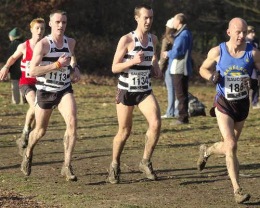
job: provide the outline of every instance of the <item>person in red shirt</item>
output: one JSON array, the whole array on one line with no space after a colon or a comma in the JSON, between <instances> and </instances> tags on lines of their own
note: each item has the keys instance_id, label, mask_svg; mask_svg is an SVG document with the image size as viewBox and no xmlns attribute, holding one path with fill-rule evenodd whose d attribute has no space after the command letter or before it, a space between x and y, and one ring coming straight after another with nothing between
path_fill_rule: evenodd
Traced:
<instances>
[{"instance_id":1,"label":"person in red shirt","mask_svg":"<svg viewBox=\"0 0 260 208\"><path fill-rule=\"evenodd\" d=\"M36 77L30 77L29 72L29 67L33 52L34 47L38 41L42 39L45 31L45 22L43 18L36 18L31 21L30 26L30 30L32 34L32 37L19 45L16 50L8 59L6 63L0 72L0 80L4 80L9 72L9 68L15 63L15 61L22 57L21 64L21 77L19 81L19 88L29 105L29 108L26 114L25 125L21 136L16 142L18 146L20 155L22 155L23 149L27 146L29 134L33 127L35 122L34 109L35 104L36 90L35 83L36 85Z\"/></svg>"}]
</instances>

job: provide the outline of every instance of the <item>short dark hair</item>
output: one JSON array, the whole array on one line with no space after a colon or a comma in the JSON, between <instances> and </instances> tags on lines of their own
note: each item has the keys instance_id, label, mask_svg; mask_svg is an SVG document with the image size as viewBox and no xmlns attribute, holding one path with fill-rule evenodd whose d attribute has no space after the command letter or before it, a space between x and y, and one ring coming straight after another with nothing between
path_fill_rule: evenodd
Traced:
<instances>
[{"instance_id":1,"label":"short dark hair","mask_svg":"<svg viewBox=\"0 0 260 208\"><path fill-rule=\"evenodd\" d=\"M141 5L137 5L135 8L134 13L135 17L137 15L138 17L140 9L144 8L148 10L152 10L152 7L150 5L144 4L139 4Z\"/></svg>"},{"instance_id":2,"label":"short dark hair","mask_svg":"<svg viewBox=\"0 0 260 208\"><path fill-rule=\"evenodd\" d=\"M55 10L51 12L50 15L50 20L52 16L57 13L58 14L59 14L67 16L67 13L65 11L61 10Z\"/></svg>"}]
</instances>

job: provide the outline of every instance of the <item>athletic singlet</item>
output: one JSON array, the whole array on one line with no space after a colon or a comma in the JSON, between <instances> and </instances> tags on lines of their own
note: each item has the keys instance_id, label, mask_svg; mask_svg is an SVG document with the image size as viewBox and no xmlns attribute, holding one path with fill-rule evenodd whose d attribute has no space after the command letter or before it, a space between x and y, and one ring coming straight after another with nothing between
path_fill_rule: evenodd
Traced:
<instances>
[{"instance_id":1,"label":"athletic singlet","mask_svg":"<svg viewBox=\"0 0 260 208\"><path fill-rule=\"evenodd\" d=\"M254 62L252 54L252 49L253 49L252 45L248 44L246 45L246 49L244 54L241 57L237 58L232 57L227 50L226 46L226 42L220 44L220 57L219 61L216 66L216 69L221 72L220 73L222 77L222 78L221 82L217 84L216 88L217 92L222 94L226 99L230 101L235 100L239 100L247 97L248 95L248 91L242 84L242 79L245 77L251 77L254 66Z\"/></svg>"},{"instance_id":2,"label":"athletic singlet","mask_svg":"<svg viewBox=\"0 0 260 208\"><path fill-rule=\"evenodd\" d=\"M20 64L21 72L21 77L19 81L19 85L35 85L36 83L36 79L35 77L31 77L29 73L29 65L32 58L33 52L32 48L31 48L29 40L26 40L25 45L26 43L26 52L25 56L21 61L21 66Z\"/></svg>"},{"instance_id":3,"label":"athletic singlet","mask_svg":"<svg viewBox=\"0 0 260 208\"><path fill-rule=\"evenodd\" d=\"M142 46L134 31L131 33L133 37L135 44L133 45L135 45L133 50L125 54L123 61L124 62L131 60L138 51L142 50L144 53L144 60L141 64L131 66L127 71L121 73L119 77L118 88L121 89L126 90L129 92L144 92L150 90L151 90L151 71L152 63L151 63L154 52L153 44L151 35L149 32L148 37L148 43L146 47Z\"/></svg>"},{"instance_id":4,"label":"athletic singlet","mask_svg":"<svg viewBox=\"0 0 260 208\"><path fill-rule=\"evenodd\" d=\"M65 89L71 85L70 74L70 70L69 66L65 66L67 67L62 67L61 69L56 71L50 72L44 75L36 77L37 81L36 86L37 90L43 90L51 92L55 92L60 91ZM47 65L57 61L60 56L64 53L70 57L71 57L71 52L70 52L67 38L64 35L63 41L63 47L59 48L57 48L51 36L51 35L46 36L46 37L49 42L50 46L50 49L48 53L44 56L40 65Z\"/></svg>"}]
</instances>

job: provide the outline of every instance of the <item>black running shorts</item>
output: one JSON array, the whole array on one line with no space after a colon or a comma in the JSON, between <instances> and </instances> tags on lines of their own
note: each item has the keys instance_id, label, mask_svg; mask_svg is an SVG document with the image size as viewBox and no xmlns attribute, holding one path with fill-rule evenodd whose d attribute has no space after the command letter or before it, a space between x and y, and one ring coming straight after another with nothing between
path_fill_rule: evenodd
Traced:
<instances>
[{"instance_id":1,"label":"black running shorts","mask_svg":"<svg viewBox=\"0 0 260 208\"><path fill-rule=\"evenodd\" d=\"M35 85L20 85L19 88L22 94L22 96L26 97L24 96L28 94L26 93L29 93L31 91L32 91L36 92L36 88Z\"/></svg>"},{"instance_id":2,"label":"black running shorts","mask_svg":"<svg viewBox=\"0 0 260 208\"><path fill-rule=\"evenodd\" d=\"M40 108L45 109L52 109L56 107L60 102L63 96L69 93L73 93L73 90L71 85L65 89L61 91L55 92L50 92L43 90L37 90L37 104L38 104Z\"/></svg>"},{"instance_id":3,"label":"black running shorts","mask_svg":"<svg viewBox=\"0 0 260 208\"><path fill-rule=\"evenodd\" d=\"M128 92L127 90L117 89L116 100L116 104L122 103L123 105L130 106L138 105L141 102L148 96L152 93L152 90L147 91L143 92Z\"/></svg>"},{"instance_id":4,"label":"black running shorts","mask_svg":"<svg viewBox=\"0 0 260 208\"><path fill-rule=\"evenodd\" d=\"M215 117L215 106L221 112L231 117L235 122L239 122L245 120L247 117L249 112L249 108L250 104L249 97L240 100L234 101L228 101L223 95L219 94L217 94L215 98L215 100L213 106L210 111L210 115L213 117Z\"/></svg>"}]
</instances>

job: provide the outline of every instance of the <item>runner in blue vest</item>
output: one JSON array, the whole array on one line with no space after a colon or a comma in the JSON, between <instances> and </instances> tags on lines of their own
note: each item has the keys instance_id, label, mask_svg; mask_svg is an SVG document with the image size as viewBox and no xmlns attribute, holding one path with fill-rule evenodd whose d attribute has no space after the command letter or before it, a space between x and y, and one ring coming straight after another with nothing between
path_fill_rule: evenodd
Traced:
<instances>
[{"instance_id":1,"label":"runner in blue vest","mask_svg":"<svg viewBox=\"0 0 260 208\"><path fill-rule=\"evenodd\" d=\"M201 76L215 84L217 93L214 102L214 106L210 112L212 116L216 116L218 123L219 129L223 137L223 141L218 142L209 147L204 144L200 146L200 154L197 163L199 171L203 170L209 157L214 154L223 154L226 158L226 164L229 176L233 187L235 200L238 203L242 203L250 199L250 195L243 193L239 183L239 164L237 156L237 143L245 121L248 115L250 105L249 98L250 78L255 65L256 69L260 69L260 52L254 48L251 44L246 43L247 25L246 21L240 18L233 18L229 23L227 34L229 36L229 40L210 50L206 59L203 63L200 69ZM212 68L216 67L216 71L212 72Z\"/></svg>"}]
</instances>

